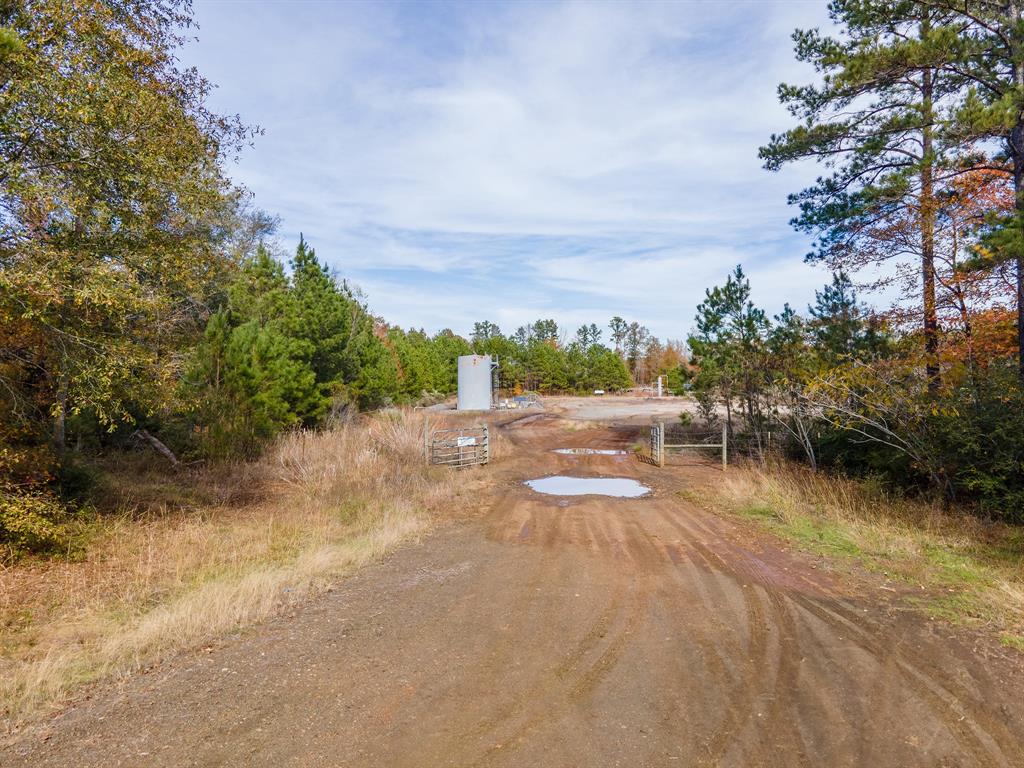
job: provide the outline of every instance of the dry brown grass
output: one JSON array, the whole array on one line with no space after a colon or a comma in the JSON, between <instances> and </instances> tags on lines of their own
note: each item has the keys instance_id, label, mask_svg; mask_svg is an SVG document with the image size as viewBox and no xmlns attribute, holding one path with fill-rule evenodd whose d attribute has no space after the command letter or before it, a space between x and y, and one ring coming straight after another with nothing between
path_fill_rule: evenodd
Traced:
<instances>
[{"instance_id":1,"label":"dry brown grass","mask_svg":"<svg viewBox=\"0 0 1024 768\"><path fill-rule=\"evenodd\" d=\"M298 432L284 436L258 463L212 469L189 477L169 478L159 473L116 473L110 492L120 495L124 514L100 517L83 557L76 562L50 560L18 564L0 572L0 707L8 729L66 700L81 683L127 673L176 651L257 622L327 587L337 576L381 556L396 545L427 530L455 489L453 472L423 465L422 415L395 411L323 433Z\"/></svg>"},{"instance_id":2,"label":"dry brown grass","mask_svg":"<svg viewBox=\"0 0 1024 768\"><path fill-rule=\"evenodd\" d=\"M852 559L890 578L922 589L921 606L933 615L956 622L990 626L999 632L1005 644L1024 648L1024 529L990 522L934 504L890 494L876 484L836 477L784 464L765 469L733 468L719 491L721 501L733 511L755 519L778 534L812 551Z\"/></svg>"}]
</instances>

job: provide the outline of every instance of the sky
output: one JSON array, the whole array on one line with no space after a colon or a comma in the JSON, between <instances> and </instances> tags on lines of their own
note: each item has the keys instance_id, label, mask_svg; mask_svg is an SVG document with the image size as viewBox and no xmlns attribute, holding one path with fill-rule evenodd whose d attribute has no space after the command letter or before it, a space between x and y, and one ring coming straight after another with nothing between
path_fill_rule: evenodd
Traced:
<instances>
[{"instance_id":1,"label":"sky","mask_svg":"<svg viewBox=\"0 0 1024 768\"><path fill-rule=\"evenodd\" d=\"M806 185L821 169L797 166L775 174L762 170L757 148L794 122L775 97L778 82L809 82L814 72L794 60L790 35L795 28L827 25L825 0L680 3L571 2L455 3L252 2L196 1L197 32L180 57L217 85L209 104L265 130L228 168L233 178L252 192L255 206L281 217L281 245L292 250L301 232L323 261L362 289L371 310L394 325L469 333L475 320L491 320L507 333L535 319L553 317L570 335L582 322L603 325L614 315L641 322L662 338L685 339L706 287L719 283L739 263L751 278L754 300L774 314L787 302L802 311L829 274L802 261L810 240L792 230L786 195Z\"/></svg>"}]
</instances>

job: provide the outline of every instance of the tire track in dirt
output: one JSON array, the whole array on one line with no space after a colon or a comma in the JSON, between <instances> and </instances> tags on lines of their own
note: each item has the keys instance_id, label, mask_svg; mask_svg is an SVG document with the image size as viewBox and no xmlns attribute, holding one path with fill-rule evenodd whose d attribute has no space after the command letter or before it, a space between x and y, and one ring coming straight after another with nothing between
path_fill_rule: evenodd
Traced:
<instances>
[{"instance_id":1,"label":"tire track in dirt","mask_svg":"<svg viewBox=\"0 0 1024 768\"><path fill-rule=\"evenodd\" d=\"M35 752L0 752L4 766L221 766L322 768L394 766L695 766L725 768L790 765L842 767L915 768L1024 765L1022 704L1010 691L1024 689L1024 670L971 656L907 611L896 616L866 599L848 598L800 554L783 552L763 536L683 501L675 491L719 479L701 470L655 469L627 457L552 455L554 446L621 447L634 433L597 427L570 432L551 415L534 414L501 432L503 459L491 467L498 490L482 502L479 516L367 569L320 607L231 643L150 692L140 682L121 704L92 702ZM542 497L523 487L520 481L553 471L635 477L654 489L653 496L631 500ZM427 571L457 574L445 583L417 576Z\"/></svg>"},{"instance_id":2,"label":"tire track in dirt","mask_svg":"<svg viewBox=\"0 0 1024 768\"><path fill-rule=\"evenodd\" d=\"M741 713L752 712L763 689L777 680L778 668L770 654L769 627L764 604L748 590L736 587L736 581L721 565L714 551L699 542L700 534L689 528L673 515L662 513L661 517L684 537L684 542L695 568L678 577L680 588L698 593L706 610L712 617L740 601L743 607L742 613L732 618L746 627L747 645L731 643L728 652L719 648L719 641L731 639L728 622L718 622L720 630L713 640L695 624L687 628L700 646L709 651L706 657L716 659L715 667L723 685L728 685L727 707L722 716L722 721L714 730L705 747L704 758L716 765L731 747L736 747L736 731L744 726ZM722 584L723 577L730 588Z\"/></svg>"},{"instance_id":3,"label":"tire track in dirt","mask_svg":"<svg viewBox=\"0 0 1024 768\"><path fill-rule=\"evenodd\" d=\"M771 675L770 667L753 659L764 660L764 650L768 645L763 641L765 625L759 604L750 601L743 595L747 634L747 647L737 653L737 645L733 644L733 651L722 650L722 640L731 636L724 624L715 632L695 622L686 626L687 635L703 650L702 657L709 665L710 674L724 694L722 698L724 705L713 719L709 734L702 735L705 739L701 752L702 759L708 764L717 765L734 742L741 724L742 712L754 709L757 691ZM682 615L687 615L679 604L679 598L689 589L707 578L699 572L712 567L706 560L703 565L677 575L677 584L680 588L667 596L666 601ZM720 611L727 603L724 598L710 601L708 590L697 588L703 608ZM717 589L719 594L724 595L724 591Z\"/></svg>"},{"instance_id":4,"label":"tire track in dirt","mask_svg":"<svg viewBox=\"0 0 1024 768\"><path fill-rule=\"evenodd\" d=\"M879 696L889 700L893 685L862 687L856 695L829 693L831 680L820 665L802 665L809 652L823 655L841 675L842 658L832 650L852 635L847 625L821 613L820 602L829 598L818 581L796 571L781 588L778 576L753 554L742 549L702 512L689 513L684 504L671 509L661 500L646 504L645 513L654 511L682 535L683 543L653 543L659 536L635 519L623 523L624 535L603 539L604 525L587 528L588 541L580 542L579 519L573 521L570 543L587 543L646 573L656 572L662 560L678 571L691 570L682 579L684 587L698 595L711 617L736 601L743 604L741 615L729 614L732 622L746 627L746 648L739 649L727 633L690 632L714 673L729 690L730 707L708 746L707 758L714 763L736 752L737 728L739 741L764 754L786 744L788 764L808 764L808 756L830 742L822 734L806 727L804 714L814 709L835 727L843 723L841 739L854 743L857 735L843 720L870 721L872 712L880 708ZM896 657L872 637L870 642L859 641L856 646L873 659L877 681L890 677L884 670L895 668L905 689L927 705L929 714L950 734L959 752L992 764L1006 764L1003 750L1014 751L1013 734L998 722L978 723L987 718L958 705L958 699L970 700L971 694L953 681L926 674L896 652ZM809 631L808 615L824 623L828 636L824 643L819 631ZM620 467L610 468L599 459L587 461L587 475L606 467L624 475ZM556 524L549 530L548 545L559 544ZM812 590L822 594L820 600L800 593ZM790 581L801 584L803 589L791 589ZM857 692L854 680L845 687ZM794 698L798 685L803 694Z\"/></svg>"},{"instance_id":5,"label":"tire track in dirt","mask_svg":"<svg viewBox=\"0 0 1024 768\"><path fill-rule=\"evenodd\" d=\"M801 659L800 636L792 612L792 604L764 570L743 568L743 559L726 559L720 552L734 549L721 534L696 514L685 519L715 543L714 552L703 542L695 542L696 547L706 550L717 559L723 571L740 583L745 595L748 591L747 581L758 585L757 594L768 606L776 633L777 654L773 660L777 667L769 700L770 721L775 723L777 728L790 737L791 743L800 745L803 749L791 759L802 765L809 764L806 755L810 747L800 725L801 719L790 703L787 693L798 686ZM841 723L841 713L829 703L827 698L819 695L817 699L824 709L831 710L830 720ZM762 742L770 728L761 726ZM822 690L817 686L809 686L812 692ZM765 743L766 748L774 747Z\"/></svg>"},{"instance_id":6,"label":"tire track in dirt","mask_svg":"<svg viewBox=\"0 0 1024 768\"><path fill-rule=\"evenodd\" d=\"M718 551L701 540L709 539L716 544L722 543L718 532L701 523L696 517L677 515L669 522L690 535L688 543L707 565L710 571L726 576L736 587L743 600L748 618L750 640L748 674L744 681L747 718L742 724L740 745L745 742L744 737L756 739L766 751L776 747L766 742L770 728L756 720L764 714L756 711L756 702L766 697L770 704L766 709L770 714L769 721L775 725L775 732L789 737L789 742L805 746L802 735L784 704L786 692L796 687L798 665L794 657L795 651L787 641L797 635L788 607L771 585L750 578L744 579ZM709 756L714 762L725 756L730 732L723 731L712 742ZM805 748L788 757L787 765L808 765ZM754 590L743 581L758 581L762 588Z\"/></svg>"},{"instance_id":7,"label":"tire track in dirt","mask_svg":"<svg viewBox=\"0 0 1024 768\"><path fill-rule=\"evenodd\" d=\"M641 556L634 552L626 532L619 525L610 526L608 517L580 514L577 506L565 507L549 504L529 504L529 536L517 536L517 544L535 545L544 550L553 550L568 544L581 547L593 559L591 566L607 572L603 557L609 557L621 565L616 567L608 601L546 676L536 679L493 716L476 724L471 730L469 741L478 741L490 734L506 732L481 752L471 765L485 765L499 755L507 756L539 726L551 724L573 707L586 700L617 664L642 620L647 603L647 593L639 576ZM524 502L509 506L500 518L490 522L490 530L499 540L508 531L504 518L521 516ZM657 547L645 542L644 551L655 552ZM538 520L546 511L547 520Z\"/></svg>"},{"instance_id":8,"label":"tire track in dirt","mask_svg":"<svg viewBox=\"0 0 1024 768\"><path fill-rule=\"evenodd\" d=\"M929 705L930 712L943 723L957 743L971 754L985 757L985 765L1011 766L1003 752L1021 746L1000 722L977 711L968 711L963 702L973 697L957 683L944 675L941 680L936 673L927 673L909 660L897 649L888 649L872 634L852 622L850 618L834 607L828 608L804 596L794 596L794 600L804 609L832 627L850 635L852 640L878 660L892 658L892 665L899 674L901 685L910 689ZM985 726L979 721L979 717L985 717Z\"/></svg>"},{"instance_id":9,"label":"tire track in dirt","mask_svg":"<svg viewBox=\"0 0 1024 768\"><path fill-rule=\"evenodd\" d=\"M794 640L800 636L789 616L787 602L813 614L833 629L837 637L856 635L856 643L880 663L892 657L904 685L928 703L930 712L941 721L960 747L970 754L996 761L994 765L1009 765L1002 752L1013 743L1013 738L997 720L989 722L998 735L984 729L973 714L966 711L960 702L971 695L953 680L942 680L925 673L895 650L886 649L877 638L858 624L865 619L862 615L848 612L837 602L829 609L810 597L794 593L784 599L776 589L765 565L757 556L746 550L737 553L735 545L724 540L694 516L688 520L706 535L715 537L717 545L732 555L729 567L737 576L741 574L763 585L776 610L774 614ZM722 555L715 553L719 562L726 566L727 561ZM695 540L694 545L699 548L705 546Z\"/></svg>"},{"instance_id":10,"label":"tire track in dirt","mask_svg":"<svg viewBox=\"0 0 1024 768\"><path fill-rule=\"evenodd\" d=\"M607 633L621 609L624 590L619 589L597 619L569 653L553 671L554 680L543 678L536 681L517 693L516 698L503 706L493 715L476 723L466 734L473 738L482 738L495 731L511 720L521 716L537 703L541 699L558 689L566 678L570 677L586 654L599 644Z\"/></svg>"},{"instance_id":11,"label":"tire track in dirt","mask_svg":"<svg viewBox=\"0 0 1024 768\"><path fill-rule=\"evenodd\" d=\"M645 595L636 590L629 598L629 613L624 625L604 647L595 660L588 665L580 665L587 651L596 647L604 635L598 624L594 625L567 660L556 670L555 677L561 682L568 682L570 677L575 678L568 687L541 683L525 697L522 713L526 718L504 738L484 750L480 757L468 764L475 767L486 765L498 754L505 757L513 753L532 731L542 725L550 725L558 721L565 712L593 691L617 664L641 620L647 604ZM538 701L549 702L539 708Z\"/></svg>"}]
</instances>

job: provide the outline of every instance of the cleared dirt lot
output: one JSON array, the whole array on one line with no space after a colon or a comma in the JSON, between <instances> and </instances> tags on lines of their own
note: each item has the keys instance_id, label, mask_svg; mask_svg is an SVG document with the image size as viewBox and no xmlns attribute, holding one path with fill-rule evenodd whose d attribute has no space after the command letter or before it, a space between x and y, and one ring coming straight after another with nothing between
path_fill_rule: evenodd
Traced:
<instances>
[{"instance_id":1,"label":"cleared dirt lot","mask_svg":"<svg viewBox=\"0 0 1024 768\"><path fill-rule=\"evenodd\" d=\"M558 413L571 420L605 422L623 424L648 424L655 421L677 422L683 410L694 415L696 410L694 401L688 398L676 397L665 397L661 398L609 395L594 397L544 397L545 407L548 411Z\"/></svg>"},{"instance_id":2,"label":"cleared dirt lot","mask_svg":"<svg viewBox=\"0 0 1024 768\"><path fill-rule=\"evenodd\" d=\"M783 550L749 528L701 510L679 496L720 480L720 471L696 466L659 470L626 455L558 455L555 447L626 448L639 437L636 427L574 426L547 414L502 427L508 457L491 468L499 487L471 516L357 574L324 599L202 653L185 654L81 705L0 752L2 766L617 766L1015 766L1024 764L1024 672L1019 655L998 652L977 638L943 629L906 608L898 596L875 589L871 577L834 579L817 559ZM632 477L654 489L650 497L626 500L590 496L570 499L537 495L520 484L525 479L555 473Z\"/></svg>"}]
</instances>

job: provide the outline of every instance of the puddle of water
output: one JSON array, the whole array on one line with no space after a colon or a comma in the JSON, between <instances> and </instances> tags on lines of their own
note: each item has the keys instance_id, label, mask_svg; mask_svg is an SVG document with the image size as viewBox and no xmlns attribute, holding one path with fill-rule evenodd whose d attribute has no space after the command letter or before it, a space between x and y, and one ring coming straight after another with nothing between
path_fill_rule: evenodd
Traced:
<instances>
[{"instance_id":1,"label":"puddle of water","mask_svg":"<svg viewBox=\"0 0 1024 768\"><path fill-rule=\"evenodd\" d=\"M596 477L585 478L559 475L527 481L525 484L539 493L562 496L575 496L592 494L628 498L636 498L646 495L651 490L635 480L626 478Z\"/></svg>"},{"instance_id":2,"label":"puddle of water","mask_svg":"<svg viewBox=\"0 0 1024 768\"><path fill-rule=\"evenodd\" d=\"M626 455L626 450L610 449L582 448L559 448L552 451L559 454L582 455Z\"/></svg>"}]
</instances>

